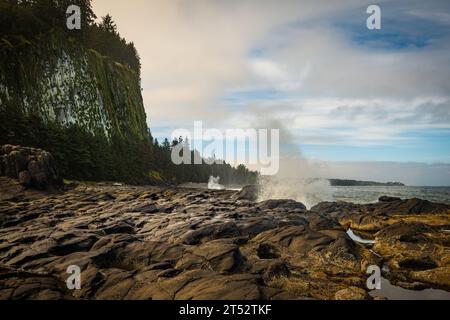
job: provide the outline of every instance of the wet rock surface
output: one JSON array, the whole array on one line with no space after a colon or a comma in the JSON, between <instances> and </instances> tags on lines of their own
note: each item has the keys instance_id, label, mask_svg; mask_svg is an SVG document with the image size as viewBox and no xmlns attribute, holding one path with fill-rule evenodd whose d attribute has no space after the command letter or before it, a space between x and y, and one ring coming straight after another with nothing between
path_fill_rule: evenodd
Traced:
<instances>
[{"instance_id":1,"label":"wet rock surface","mask_svg":"<svg viewBox=\"0 0 450 320\"><path fill-rule=\"evenodd\" d=\"M450 233L450 214L449 207L418 200L383 199L378 204L360 205L341 203L322 203L308 211L302 204L289 200L277 200L255 203L233 191L217 191L177 188L141 187L102 184L96 185L80 184L66 191L46 192L21 189L16 179L0 178L0 191L4 190L0 203L0 299L312 299L371 299L366 288L366 268L371 265L387 265L385 276L405 286L442 288L450 291ZM67 268L73 264L81 268L81 290L67 290ZM349 228L371 235L376 241L372 248L352 241L345 231Z\"/></svg>"},{"instance_id":2,"label":"wet rock surface","mask_svg":"<svg viewBox=\"0 0 450 320\"><path fill-rule=\"evenodd\" d=\"M406 288L417 287L426 288L430 286L450 291L450 206L443 204L439 204L419 199L402 200L398 198L388 197L381 197L378 203L362 205L341 202L337 203L322 203L310 209L315 212L325 213L337 220L340 225L358 232L368 238L376 240L372 250L382 257L386 277L390 279L392 283Z\"/></svg>"}]
</instances>

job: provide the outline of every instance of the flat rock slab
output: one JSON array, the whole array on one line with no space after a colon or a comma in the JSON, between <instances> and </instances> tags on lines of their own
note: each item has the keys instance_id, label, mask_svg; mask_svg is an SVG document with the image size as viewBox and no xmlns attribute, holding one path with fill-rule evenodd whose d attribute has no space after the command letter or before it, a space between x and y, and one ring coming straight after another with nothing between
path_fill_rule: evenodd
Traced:
<instances>
[{"instance_id":1,"label":"flat rock slab","mask_svg":"<svg viewBox=\"0 0 450 320\"><path fill-rule=\"evenodd\" d=\"M26 190L10 178L0 178L0 190L8 190L8 195L0 199L0 299L267 299L371 299L366 284L368 266L386 264L390 272L384 275L394 282L406 286L435 287L450 291L450 234L442 231L450 229L450 207L416 199L406 200L383 198L378 204L360 205L341 203L322 203L308 211L302 204L291 200L274 200L254 204L253 198L231 191L216 191L180 188L140 187L107 184L91 185L79 184L66 191L52 192ZM81 269L81 289L73 291L66 288L67 268L75 265ZM353 242L346 233L349 227L371 237L376 242L372 248Z\"/></svg>"}]
</instances>

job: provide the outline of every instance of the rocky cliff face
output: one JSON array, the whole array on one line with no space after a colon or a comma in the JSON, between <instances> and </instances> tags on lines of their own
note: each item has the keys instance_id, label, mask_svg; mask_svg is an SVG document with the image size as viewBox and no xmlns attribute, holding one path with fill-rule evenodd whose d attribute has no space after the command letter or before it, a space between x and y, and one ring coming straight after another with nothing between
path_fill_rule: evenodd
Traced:
<instances>
[{"instance_id":1,"label":"rocky cliff face","mask_svg":"<svg viewBox=\"0 0 450 320\"><path fill-rule=\"evenodd\" d=\"M46 122L55 122L65 126L76 125L93 134L101 132L110 138L113 133L120 135L131 135L142 138L147 135L146 117L141 94L139 76L129 68L95 52L83 47L74 40L67 39L60 35L52 34L32 43L24 39L20 45L13 47L5 45L0 46L0 112L12 109L16 112L20 112L28 116L35 116Z\"/></svg>"}]
</instances>

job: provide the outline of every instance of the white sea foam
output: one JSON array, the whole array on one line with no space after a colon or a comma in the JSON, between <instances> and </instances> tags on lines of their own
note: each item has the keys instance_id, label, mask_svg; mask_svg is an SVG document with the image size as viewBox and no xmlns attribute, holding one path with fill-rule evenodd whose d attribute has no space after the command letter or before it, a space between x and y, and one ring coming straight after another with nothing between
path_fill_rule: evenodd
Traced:
<instances>
[{"instance_id":1,"label":"white sea foam","mask_svg":"<svg viewBox=\"0 0 450 320\"><path fill-rule=\"evenodd\" d=\"M213 190L223 190L226 188L222 185L220 185L220 177L217 177L211 176L208 183L208 189Z\"/></svg>"}]
</instances>

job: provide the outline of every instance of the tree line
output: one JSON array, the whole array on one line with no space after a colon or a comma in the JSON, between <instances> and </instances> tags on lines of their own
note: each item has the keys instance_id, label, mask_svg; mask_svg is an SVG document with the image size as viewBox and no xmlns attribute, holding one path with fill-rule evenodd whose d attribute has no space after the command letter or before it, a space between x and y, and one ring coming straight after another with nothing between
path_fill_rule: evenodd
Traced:
<instances>
[{"instance_id":1,"label":"tree line","mask_svg":"<svg viewBox=\"0 0 450 320\"><path fill-rule=\"evenodd\" d=\"M254 171L250 171L246 166L241 164L235 168L224 161L222 164L217 163L209 164L211 159L205 159L200 155L199 150L191 149L187 140L182 138L175 139L171 142L166 137L161 144L149 132L149 140L152 146L152 159L151 163L155 165L154 169L157 171L159 169L168 180L173 179L180 183L188 182L203 183L207 182L211 176L220 177L220 184L238 184L240 185L255 184L258 177L258 173ZM172 161L172 148L179 144L184 144L186 150L190 150L191 154L191 159L197 158L202 159L201 164L184 164L175 165Z\"/></svg>"},{"instance_id":2,"label":"tree line","mask_svg":"<svg viewBox=\"0 0 450 320\"><path fill-rule=\"evenodd\" d=\"M67 33L67 36L78 39L85 47L93 49L104 55L109 56L118 62L128 66L133 70L139 74L140 72L140 58L133 42L127 42L118 32L117 27L112 18L109 14L101 18L101 22L96 22L97 17L93 11L91 0L0 0L0 35L2 43L6 41L13 46L18 44L25 39L31 41L38 41L39 37L49 32L62 32ZM81 11L81 30L68 30L66 26L66 10L71 5L76 5L80 7Z\"/></svg>"},{"instance_id":3,"label":"tree line","mask_svg":"<svg viewBox=\"0 0 450 320\"><path fill-rule=\"evenodd\" d=\"M171 160L172 148L179 143L183 143L182 139L170 141L166 138L160 144L148 130L148 139L141 140L119 135L113 132L111 137L107 138L102 130L91 134L78 125L71 125L67 127L55 122L44 122L40 117L32 115L26 115L16 108L8 108L0 113L0 145L9 144L36 147L46 150L52 153L64 178L72 180L95 181L120 181L135 184L176 184L189 182L204 183L208 182L210 176L221 177L220 184L237 184L244 185L257 183L258 173L247 169L243 164L235 168L228 163L208 165L204 158L201 165L186 164L176 165ZM191 150L193 156L199 156L198 150Z\"/></svg>"}]
</instances>

